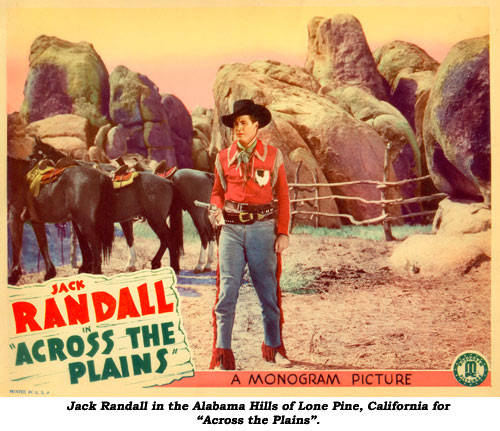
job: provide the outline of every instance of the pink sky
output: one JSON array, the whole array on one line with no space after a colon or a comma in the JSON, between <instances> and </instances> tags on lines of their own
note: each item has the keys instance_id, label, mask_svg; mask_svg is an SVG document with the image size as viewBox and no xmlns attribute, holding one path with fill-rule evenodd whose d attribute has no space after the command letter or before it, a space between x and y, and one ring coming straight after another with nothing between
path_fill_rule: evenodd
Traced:
<instances>
[{"instance_id":1,"label":"pink sky","mask_svg":"<svg viewBox=\"0 0 500 431\"><path fill-rule=\"evenodd\" d=\"M488 9L484 8L357 8L267 8L265 17L259 8L195 8L191 9L119 9L113 11L114 20L109 20L109 10L103 9L37 9L15 9L8 12L7 20L7 113L18 111L24 98L23 87L27 76L30 45L37 36L45 34L74 42L84 40L92 44L111 73L116 66L122 64L132 70L148 76L159 88L161 93L172 93L181 99L190 111L196 106L213 107L212 87L219 67L223 64L237 62L248 63L252 61L270 59L293 65L303 66L307 55L307 24L313 16L333 16L337 13L351 13L360 20L371 50L393 40L403 40L417 44L440 63L452 45L466 38L480 36L489 33ZM261 25L268 30L258 32Z\"/></svg>"}]
</instances>

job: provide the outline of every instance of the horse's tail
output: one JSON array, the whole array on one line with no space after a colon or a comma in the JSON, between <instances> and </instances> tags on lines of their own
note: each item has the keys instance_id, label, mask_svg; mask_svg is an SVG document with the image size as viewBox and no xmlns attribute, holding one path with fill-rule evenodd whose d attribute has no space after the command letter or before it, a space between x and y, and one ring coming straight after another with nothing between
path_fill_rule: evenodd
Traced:
<instances>
[{"instance_id":1,"label":"horse's tail","mask_svg":"<svg viewBox=\"0 0 500 431\"><path fill-rule=\"evenodd\" d=\"M172 203L170 211L170 228L172 236L173 242L173 246L176 247L179 252L179 254L183 252L183 215L182 204L180 198L174 184L173 189L173 196Z\"/></svg>"},{"instance_id":2,"label":"horse's tail","mask_svg":"<svg viewBox=\"0 0 500 431\"><path fill-rule=\"evenodd\" d=\"M111 179L105 175L101 175L101 192L97 210L97 233L100 240L102 257L104 261L108 260L111 254L114 237L114 223L113 219L114 207L114 196L113 185Z\"/></svg>"}]
</instances>

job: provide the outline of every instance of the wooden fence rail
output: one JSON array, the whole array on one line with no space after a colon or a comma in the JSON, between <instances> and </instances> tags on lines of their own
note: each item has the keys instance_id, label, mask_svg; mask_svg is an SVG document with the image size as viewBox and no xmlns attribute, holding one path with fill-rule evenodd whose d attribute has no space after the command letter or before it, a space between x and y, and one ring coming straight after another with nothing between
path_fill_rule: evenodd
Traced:
<instances>
[{"instance_id":1,"label":"wooden fence rail","mask_svg":"<svg viewBox=\"0 0 500 431\"><path fill-rule=\"evenodd\" d=\"M291 195L295 197L290 200L292 207L291 216L300 214L305 215L309 215L315 218L315 227L319 224L318 219L320 216L346 218L354 225L365 225L383 222L389 222L407 218L431 215L435 213L435 210L412 213L395 216L391 216L387 213L387 209L392 206L398 206L413 203L421 203L439 199L440 200L448 196L446 193L437 193L420 197L406 198L371 200L355 196L347 196L334 194L325 196L318 196L306 198L295 198L298 194L297 190L305 188L312 189L315 184L289 184L289 188L294 191ZM351 200L357 201L368 204L380 206L386 210L381 215L374 218L363 220L356 220L351 214L331 213L327 213L319 211L319 201L328 199ZM306 211L299 208L307 202L314 202L315 206L315 211ZM386 233L386 239L391 241L392 237L389 223L383 228ZM336 187L344 183L329 183L328 187ZM428 177L414 178L414 181L419 181ZM327 184L321 184L324 188ZM375 182L378 184L384 184L380 182ZM411 181L405 181L406 184ZM368 184L375 184L371 182Z\"/></svg>"},{"instance_id":2,"label":"wooden fence rail","mask_svg":"<svg viewBox=\"0 0 500 431\"><path fill-rule=\"evenodd\" d=\"M387 144L384 161L384 170L383 181L371 180L360 180L332 183L317 183L315 174L313 177L314 183L299 183L298 178L302 164L299 163L295 172L295 182L289 184L289 188L292 198L290 201L292 206L291 216L293 226L293 217L296 215L311 215L311 220L314 218L316 228L319 224L319 217L330 217L347 218L353 225L364 225L382 223L384 228L385 237L387 241L393 240L391 228L391 223L400 219L422 216L426 216L434 214L435 210L427 211L423 211L395 216L390 216L388 212L390 207L403 205L413 203L419 203L442 199L448 195L445 193L437 193L430 195L408 198L387 199L386 196L388 188L396 188L403 185L431 179L431 175L397 181L387 181L389 174L389 161L390 144ZM356 220L351 214L340 214L321 212L319 208L319 201L328 199L353 200L372 205L377 205L381 207L382 211L381 215L370 219L362 220ZM319 188L324 187L338 187L363 184L364 185L373 185L380 189L381 195L381 199L377 200L371 200L356 196L349 196L334 194L323 196L319 196ZM300 191L314 192L315 196L306 198L297 198ZM314 211L307 211L299 208L307 202L312 202Z\"/></svg>"},{"instance_id":3,"label":"wooden fence rail","mask_svg":"<svg viewBox=\"0 0 500 431\"><path fill-rule=\"evenodd\" d=\"M324 187L341 186L363 184L369 184L383 186L396 186L403 185L409 183L431 179L431 175L427 175L421 177L408 179L397 181L388 182L373 180L358 180L345 182L331 183L290 183L288 184L290 188L307 188Z\"/></svg>"}]
</instances>

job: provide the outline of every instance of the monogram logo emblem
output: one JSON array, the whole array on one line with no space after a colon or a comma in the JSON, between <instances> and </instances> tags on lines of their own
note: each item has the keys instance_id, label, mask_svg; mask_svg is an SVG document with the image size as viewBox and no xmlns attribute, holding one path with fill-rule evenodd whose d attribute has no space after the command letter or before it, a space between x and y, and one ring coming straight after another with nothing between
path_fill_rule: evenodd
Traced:
<instances>
[{"instance_id":1,"label":"monogram logo emblem","mask_svg":"<svg viewBox=\"0 0 500 431\"><path fill-rule=\"evenodd\" d=\"M456 379L462 385L471 387L480 385L486 378L488 373L489 367L484 357L478 353L470 351L471 352L465 352L456 358L453 365L453 372Z\"/></svg>"}]
</instances>

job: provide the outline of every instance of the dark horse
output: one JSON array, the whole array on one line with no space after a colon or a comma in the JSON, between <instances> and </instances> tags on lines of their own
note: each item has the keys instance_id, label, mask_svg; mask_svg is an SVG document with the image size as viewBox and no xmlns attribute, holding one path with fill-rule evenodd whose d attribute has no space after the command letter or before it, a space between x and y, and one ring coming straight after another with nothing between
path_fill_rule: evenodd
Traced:
<instances>
[{"instance_id":1,"label":"dark horse","mask_svg":"<svg viewBox=\"0 0 500 431\"><path fill-rule=\"evenodd\" d=\"M113 190L113 205L111 213L112 220L121 224L131 255L127 269L132 270L135 256L133 233L133 219L137 217L144 217L160 240L160 246L151 263L152 268L157 270L161 265L161 260L168 246L170 257L170 265L177 274L179 270L179 247L176 243L176 238L172 233L166 222L172 208L173 190L171 181L165 179L155 175L151 172L140 172L130 185ZM29 159L36 161L46 158L56 162L67 156L37 138L36 142ZM91 163L78 161L80 165L92 166Z\"/></svg>"},{"instance_id":2,"label":"dark horse","mask_svg":"<svg viewBox=\"0 0 500 431\"><path fill-rule=\"evenodd\" d=\"M186 168L180 169L168 169L165 161L162 161L155 169L155 174L166 177L172 181L174 189L174 198L170 218L170 227L176 237L176 242L179 246L181 255L183 251L183 225L182 210L187 211L190 215L201 239L201 245L199 259L194 271L196 273L212 270L212 265L215 261L215 231L209 219L207 209L198 207L194 204L195 200L207 203L210 201L214 180L214 174L198 170ZM150 167L138 161L130 166L137 171L151 171ZM169 174L172 170L176 171L172 175Z\"/></svg>"},{"instance_id":3,"label":"dark horse","mask_svg":"<svg viewBox=\"0 0 500 431\"><path fill-rule=\"evenodd\" d=\"M182 211L178 209L185 210L189 213L200 236L201 244L199 260L194 270L195 273L206 271L210 271L212 265L215 261L215 234L214 229L208 218L208 211L204 208L197 207L194 203L195 199L202 202L210 202L211 193L215 176L211 173L186 168L177 170L170 178L173 182L175 195L174 204L174 211L172 211L170 224L174 234L177 238L176 242L182 248L183 236Z\"/></svg>"},{"instance_id":4,"label":"dark horse","mask_svg":"<svg viewBox=\"0 0 500 431\"><path fill-rule=\"evenodd\" d=\"M37 197L31 193L26 175L32 167L29 161L8 157L8 222L11 234L13 255L12 266L8 279L9 284L16 284L21 276L21 253L24 221L31 221L46 267L45 280L55 277L56 271L49 254L44 223L57 223L71 220L81 245L82 253L86 253L87 259L79 272L101 273L102 258L106 259L110 255L114 236L114 227L111 217L113 202L113 190L111 180L97 171L84 166L67 167L53 183L40 187Z\"/></svg>"}]
</instances>

